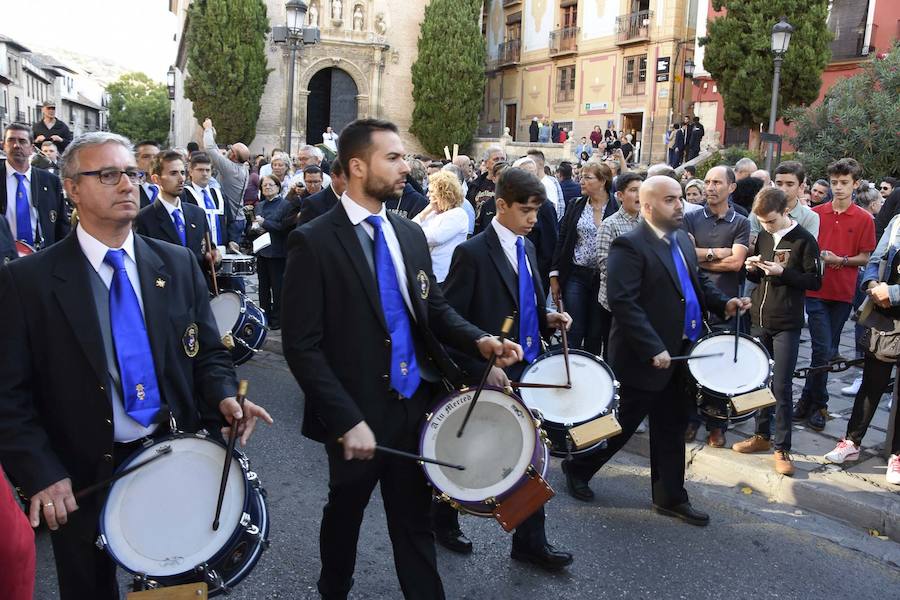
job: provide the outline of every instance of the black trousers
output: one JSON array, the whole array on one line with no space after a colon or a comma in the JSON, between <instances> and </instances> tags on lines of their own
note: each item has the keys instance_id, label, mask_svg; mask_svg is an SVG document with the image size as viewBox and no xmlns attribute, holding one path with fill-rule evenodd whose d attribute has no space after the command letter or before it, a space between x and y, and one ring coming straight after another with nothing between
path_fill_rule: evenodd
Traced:
<instances>
[{"instance_id":1,"label":"black trousers","mask_svg":"<svg viewBox=\"0 0 900 600\"><path fill-rule=\"evenodd\" d=\"M285 257L272 258L257 256L257 270L259 278L259 291L260 307L267 315L270 325L279 326L283 277L286 263Z\"/></svg>"},{"instance_id":2,"label":"black trousers","mask_svg":"<svg viewBox=\"0 0 900 600\"><path fill-rule=\"evenodd\" d=\"M380 483L396 571L404 597L408 599L444 599L444 592L437 568L434 539L429 520L431 489L427 484L422 468L414 461L378 453L370 460L344 460L341 446L334 442L326 444L329 469L329 488L328 501L324 509L320 532L320 553L322 564L318 586L319 593L326 599L345 599L352 586L360 527L366 506L376 485ZM424 382L413 397L387 405L389 429L378 434L378 443L398 449L418 453L418 439L426 403L432 396L433 386Z\"/></svg>"},{"instance_id":3,"label":"black trousers","mask_svg":"<svg viewBox=\"0 0 900 600\"><path fill-rule=\"evenodd\" d=\"M894 364L881 361L867 353L865 357L862 382L860 388L855 397L853 408L847 431L847 438L859 447L865 435L881 399L889 383ZM900 454L900 427L895 426L893 439L886 441L890 444L891 454Z\"/></svg>"},{"instance_id":4,"label":"black trousers","mask_svg":"<svg viewBox=\"0 0 900 600\"><path fill-rule=\"evenodd\" d=\"M56 565L61 600L118 600L120 596L116 575L116 564L105 551L98 548L95 543L99 534L99 519L107 494L103 492L78 501L78 511L69 513L67 523L50 534ZM115 444L113 458L116 468L140 447L140 441L124 444Z\"/></svg>"},{"instance_id":5,"label":"black trousers","mask_svg":"<svg viewBox=\"0 0 900 600\"><path fill-rule=\"evenodd\" d=\"M547 542L545 527L545 511L543 505L539 510L522 522L513 535L513 546L535 550L541 549ZM434 499L432 509L432 518L435 531L450 531L459 529L459 513L447 503Z\"/></svg>"},{"instance_id":6,"label":"black trousers","mask_svg":"<svg viewBox=\"0 0 900 600\"><path fill-rule=\"evenodd\" d=\"M623 385L620 389L619 421L622 427L622 433L608 440L606 447L590 453L574 457L568 467L571 473L579 478L589 479L625 445L645 416L649 416L651 475L653 504L662 507L671 507L689 501L684 485L685 463L685 447L684 438L688 417L689 398L684 388L684 365L679 365L666 388L659 391L646 391Z\"/></svg>"}]
</instances>

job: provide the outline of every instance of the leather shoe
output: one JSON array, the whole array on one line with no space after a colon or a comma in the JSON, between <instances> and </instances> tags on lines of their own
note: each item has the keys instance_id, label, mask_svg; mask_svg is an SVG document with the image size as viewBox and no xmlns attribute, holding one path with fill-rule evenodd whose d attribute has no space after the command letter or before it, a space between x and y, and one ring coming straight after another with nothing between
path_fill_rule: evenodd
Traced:
<instances>
[{"instance_id":1,"label":"leather shoe","mask_svg":"<svg viewBox=\"0 0 900 600\"><path fill-rule=\"evenodd\" d=\"M807 425L812 429L816 431L821 431L826 427L825 409L814 409L809 415L807 421Z\"/></svg>"},{"instance_id":2,"label":"leather shoe","mask_svg":"<svg viewBox=\"0 0 900 600\"><path fill-rule=\"evenodd\" d=\"M796 403L794 405L792 413L792 420L796 422L803 421L807 419L811 411L811 407L809 403L801 399Z\"/></svg>"},{"instance_id":3,"label":"leather shoe","mask_svg":"<svg viewBox=\"0 0 900 600\"><path fill-rule=\"evenodd\" d=\"M587 502L593 500L595 495L589 486L588 481L578 477L570 471L568 461L561 462L562 470L566 477L567 488L570 495L579 500Z\"/></svg>"},{"instance_id":4,"label":"leather shoe","mask_svg":"<svg viewBox=\"0 0 900 600\"><path fill-rule=\"evenodd\" d=\"M709 432L707 439L707 444L712 447L717 448L723 448L726 443L726 439L724 431L720 429L714 429Z\"/></svg>"},{"instance_id":5,"label":"leather shoe","mask_svg":"<svg viewBox=\"0 0 900 600\"><path fill-rule=\"evenodd\" d=\"M693 508L689 501L675 506L666 508L653 504L654 511L662 515L678 518L690 524L698 526L706 526L709 522L709 515Z\"/></svg>"},{"instance_id":6,"label":"leather shoe","mask_svg":"<svg viewBox=\"0 0 900 600\"><path fill-rule=\"evenodd\" d=\"M686 429L685 434L685 443L691 443L695 441L698 428L698 424L693 422L689 422Z\"/></svg>"},{"instance_id":7,"label":"leather shoe","mask_svg":"<svg viewBox=\"0 0 900 600\"><path fill-rule=\"evenodd\" d=\"M567 566L573 562L573 558L572 554L564 551L557 550L553 545L545 544L539 548L517 547L514 543L510 557L515 560L532 564L548 571L555 571Z\"/></svg>"},{"instance_id":8,"label":"leather shoe","mask_svg":"<svg viewBox=\"0 0 900 600\"><path fill-rule=\"evenodd\" d=\"M470 554L473 550L472 542L466 537L460 529L455 529L451 530L440 530L435 532L436 539L440 545L451 551L462 554Z\"/></svg>"}]
</instances>

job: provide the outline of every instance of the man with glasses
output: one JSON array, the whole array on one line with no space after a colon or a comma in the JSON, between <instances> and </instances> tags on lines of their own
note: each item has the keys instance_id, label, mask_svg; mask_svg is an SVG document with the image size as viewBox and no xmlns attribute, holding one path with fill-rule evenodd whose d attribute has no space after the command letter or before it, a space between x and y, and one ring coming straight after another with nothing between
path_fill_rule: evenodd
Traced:
<instances>
[{"instance_id":1,"label":"man with glasses","mask_svg":"<svg viewBox=\"0 0 900 600\"><path fill-rule=\"evenodd\" d=\"M32 127L32 133L35 144L41 144L45 141L50 141L55 142L60 153L64 152L65 148L72 141L72 133L66 124L56 118L56 107L54 102L48 100L43 103L42 108L42 119L34 123Z\"/></svg>"},{"instance_id":2,"label":"man with glasses","mask_svg":"<svg viewBox=\"0 0 900 600\"><path fill-rule=\"evenodd\" d=\"M62 194L62 187L59 178L45 170L31 166L30 159L33 149L32 130L23 124L13 123L5 129L3 141L3 148L7 159L0 164L0 213L5 216L14 239L39 249L46 247L64 238L69 231L65 201Z\"/></svg>"}]
</instances>

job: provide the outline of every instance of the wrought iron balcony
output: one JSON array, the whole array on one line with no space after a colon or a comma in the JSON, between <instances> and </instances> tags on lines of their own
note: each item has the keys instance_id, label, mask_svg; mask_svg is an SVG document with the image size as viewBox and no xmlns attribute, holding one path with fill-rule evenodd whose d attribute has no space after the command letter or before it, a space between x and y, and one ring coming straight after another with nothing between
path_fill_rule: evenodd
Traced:
<instances>
[{"instance_id":1,"label":"wrought iron balcony","mask_svg":"<svg viewBox=\"0 0 900 600\"><path fill-rule=\"evenodd\" d=\"M520 39L514 39L498 44L498 55L497 66L503 66L517 64L520 60Z\"/></svg>"},{"instance_id":2,"label":"wrought iron balcony","mask_svg":"<svg viewBox=\"0 0 900 600\"><path fill-rule=\"evenodd\" d=\"M616 22L616 44L622 45L640 42L649 41L649 34L650 26L653 16L653 11L648 10L644 10L617 17Z\"/></svg>"},{"instance_id":3,"label":"wrought iron balcony","mask_svg":"<svg viewBox=\"0 0 900 600\"><path fill-rule=\"evenodd\" d=\"M843 60L866 57L875 50L874 45L865 45L866 24L862 24L857 26L847 27L839 27L832 31L834 38L831 43L832 60ZM875 38L878 26L872 23L870 40Z\"/></svg>"},{"instance_id":4,"label":"wrought iron balcony","mask_svg":"<svg viewBox=\"0 0 900 600\"><path fill-rule=\"evenodd\" d=\"M550 32L550 56L556 56L577 52L577 39L579 27L567 27Z\"/></svg>"}]
</instances>

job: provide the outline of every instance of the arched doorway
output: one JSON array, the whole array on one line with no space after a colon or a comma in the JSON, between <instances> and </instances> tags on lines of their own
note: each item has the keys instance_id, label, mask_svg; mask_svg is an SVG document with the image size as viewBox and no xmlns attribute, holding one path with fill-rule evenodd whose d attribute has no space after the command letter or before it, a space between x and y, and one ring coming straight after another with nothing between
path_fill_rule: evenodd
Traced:
<instances>
[{"instance_id":1,"label":"arched doorway","mask_svg":"<svg viewBox=\"0 0 900 600\"><path fill-rule=\"evenodd\" d=\"M322 142L322 135L328 125L338 132L358 116L357 96L358 89L352 77L342 69L331 67L318 71L310 80L308 88L306 134L307 144L317 144Z\"/></svg>"}]
</instances>

